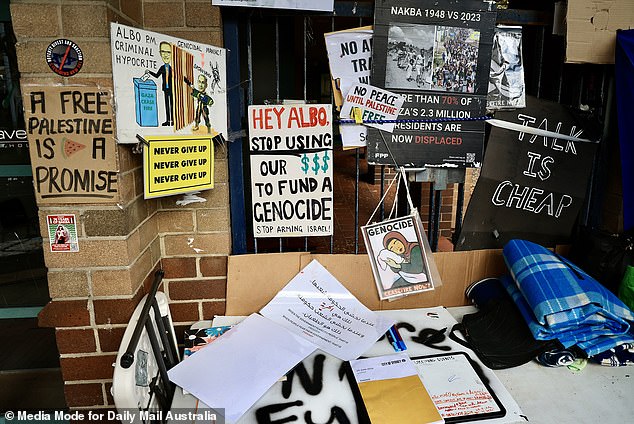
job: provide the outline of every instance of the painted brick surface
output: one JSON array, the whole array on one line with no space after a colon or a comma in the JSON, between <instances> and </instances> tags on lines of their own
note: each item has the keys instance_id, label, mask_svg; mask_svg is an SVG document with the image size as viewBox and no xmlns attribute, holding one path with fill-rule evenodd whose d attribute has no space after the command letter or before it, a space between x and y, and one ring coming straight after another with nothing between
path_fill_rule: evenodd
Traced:
<instances>
[{"instance_id":1,"label":"painted brick surface","mask_svg":"<svg viewBox=\"0 0 634 424\"><path fill-rule=\"evenodd\" d=\"M63 377L65 381L86 380L112 379L113 369L112 365L116 358L116 355L110 354L105 355L75 357L62 357L60 360Z\"/></svg>"},{"instance_id":2,"label":"painted brick surface","mask_svg":"<svg viewBox=\"0 0 634 424\"><path fill-rule=\"evenodd\" d=\"M106 329L99 329L98 334L101 352L118 352L126 327L111 327Z\"/></svg>"},{"instance_id":3,"label":"painted brick surface","mask_svg":"<svg viewBox=\"0 0 634 424\"><path fill-rule=\"evenodd\" d=\"M164 245L165 247L164 254L168 256L179 256L217 254L230 254L230 235L227 233L219 233L217 234L203 234L181 235L168 235L164 237Z\"/></svg>"},{"instance_id":4,"label":"painted brick surface","mask_svg":"<svg viewBox=\"0 0 634 424\"><path fill-rule=\"evenodd\" d=\"M53 271L49 270L48 275L49 293L52 298L84 297L89 294L88 277L87 272L79 271Z\"/></svg>"},{"instance_id":5,"label":"painted brick surface","mask_svg":"<svg viewBox=\"0 0 634 424\"><path fill-rule=\"evenodd\" d=\"M201 319L199 315L199 302L188 302L184 303L170 303L169 307L173 322L192 322L197 321Z\"/></svg>"},{"instance_id":6,"label":"painted brick surface","mask_svg":"<svg viewBox=\"0 0 634 424\"><path fill-rule=\"evenodd\" d=\"M187 300L210 299L218 299L225 298L226 294L226 279L217 279L213 280L209 279L205 279L201 280L171 281L169 283L169 296L171 300Z\"/></svg>"},{"instance_id":7,"label":"painted brick surface","mask_svg":"<svg viewBox=\"0 0 634 424\"><path fill-rule=\"evenodd\" d=\"M108 269L106 270L96 270L91 272L92 286L93 296L130 295L133 293L133 285L130 269Z\"/></svg>"},{"instance_id":8,"label":"painted brick surface","mask_svg":"<svg viewBox=\"0 0 634 424\"><path fill-rule=\"evenodd\" d=\"M46 266L50 268L72 268L102 266L127 266L130 262L128 255L128 248L126 240L95 240L79 239L79 252L75 252L71 254L64 252L51 252L44 249L44 255Z\"/></svg>"},{"instance_id":9,"label":"painted brick surface","mask_svg":"<svg viewBox=\"0 0 634 424\"><path fill-rule=\"evenodd\" d=\"M86 326L90 325L90 317L88 309L88 304L87 300L71 300L69 301L53 301L48 303L38 315L38 325L41 327L71 327Z\"/></svg>"},{"instance_id":10,"label":"painted brick surface","mask_svg":"<svg viewBox=\"0 0 634 424\"><path fill-rule=\"evenodd\" d=\"M58 18L58 6L43 4L36 7L32 4L22 4L13 2L10 6L12 24L15 35L19 39L23 37L32 37L34 28L38 28L38 36L43 37L55 37L61 35L61 28Z\"/></svg>"},{"instance_id":11,"label":"painted brick surface","mask_svg":"<svg viewBox=\"0 0 634 424\"><path fill-rule=\"evenodd\" d=\"M144 9L144 24L147 29L158 28L181 27L185 25L184 12L184 6L182 1L172 1L170 2L159 2L153 3Z\"/></svg>"},{"instance_id":12,"label":"painted brick surface","mask_svg":"<svg viewBox=\"0 0 634 424\"><path fill-rule=\"evenodd\" d=\"M189 257L187 258L166 258L162 259L161 264L165 274L165 279L186 278L192 278L197 276L196 263L196 259Z\"/></svg>"},{"instance_id":13,"label":"painted brick surface","mask_svg":"<svg viewBox=\"0 0 634 424\"><path fill-rule=\"evenodd\" d=\"M142 297L141 291L132 299L102 299L94 300L93 304L95 316L95 321L97 325L112 324L128 324L134 310Z\"/></svg>"},{"instance_id":14,"label":"painted brick surface","mask_svg":"<svg viewBox=\"0 0 634 424\"><path fill-rule=\"evenodd\" d=\"M230 231L230 215L228 206L227 208L201 209L196 211L196 215L197 229L202 232L211 231Z\"/></svg>"},{"instance_id":15,"label":"painted brick surface","mask_svg":"<svg viewBox=\"0 0 634 424\"><path fill-rule=\"evenodd\" d=\"M186 232L190 232L194 231L194 225L193 212L188 210L184 211L161 211L157 213L158 231L161 233Z\"/></svg>"},{"instance_id":16,"label":"painted brick surface","mask_svg":"<svg viewBox=\"0 0 634 424\"><path fill-rule=\"evenodd\" d=\"M202 276L206 277L227 276L227 256L214 256L212 257L201 257L199 260L199 265Z\"/></svg>"},{"instance_id":17,"label":"painted brick surface","mask_svg":"<svg viewBox=\"0 0 634 424\"><path fill-rule=\"evenodd\" d=\"M120 1L121 7L121 12L132 20L139 24L143 23L143 5L141 0L126 0L124 1Z\"/></svg>"},{"instance_id":18,"label":"painted brick surface","mask_svg":"<svg viewBox=\"0 0 634 424\"><path fill-rule=\"evenodd\" d=\"M202 0L204 1L186 1L185 6L185 22L188 27L207 27L211 26L218 27L221 25L220 12L220 8L216 6L212 6L210 1Z\"/></svg>"},{"instance_id":19,"label":"painted brick surface","mask_svg":"<svg viewBox=\"0 0 634 424\"><path fill-rule=\"evenodd\" d=\"M58 348L60 354L85 353L96 352L96 344L94 331L91 329L64 329L60 330L58 329L55 334Z\"/></svg>"},{"instance_id":20,"label":"painted brick surface","mask_svg":"<svg viewBox=\"0 0 634 424\"><path fill-rule=\"evenodd\" d=\"M110 42L108 38L102 41L93 41L81 40L76 42L82 50L84 57L84 63L80 73L86 74L93 73L112 74Z\"/></svg>"},{"instance_id":21,"label":"painted brick surface","mask_svg":"<svg viewBox=\"0 0 634 424\"><path fill-rule=\"evenodd\" d=\"M102 383L90 383L86 384L66 384L64 387L66 401L69 407L81 407L103 405L104 403L102 387Z\"/></svg>"},{"instance_id":22,"label":"painted brick surface","mask_svg":"<svg viewBox=\"0 0 634 424\"><path fill-rule=\"evenodd\" d=\"M61 15L63 32L65 37L109 37L109 29L106 19L107 17L105 4L94 3L92 4L62 4L61 9Z\"/></svg>"},{"instance_id":23,"label":"painted brick surface","mask_svg":"<svg viewBox=\"0 0 634 424\"><path fill-rule=\"evenodd\" d=\"M214 302L203 302L202 307L203 311L203 315L202 319L211 319L217 315L224 315L226 310L226 301L216 301Z\"/></svg>"}]
</instances>

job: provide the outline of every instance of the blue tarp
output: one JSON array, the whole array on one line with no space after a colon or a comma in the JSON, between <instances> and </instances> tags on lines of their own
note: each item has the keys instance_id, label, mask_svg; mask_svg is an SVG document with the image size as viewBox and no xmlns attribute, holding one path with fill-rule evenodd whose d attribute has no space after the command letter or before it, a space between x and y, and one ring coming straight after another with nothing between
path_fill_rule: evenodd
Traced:
<instances>
[{"instance_id":1,"label":"blue tarp","mask_svg":"<svg viewBox=\"0 0 634 424\"><path fill-rule=\"evenodd\" d=\"M590 356L600 353L623 343L634 342L634 313L611 292L579 268L542 246L523 240L512 240L504 246L503 255L512 276L501 279L525 319L536 340L558 339L565 348L576 345Z\"/></svg>"},{"instance_id":2,"label":"blue tarp","mask_svg":"<svg viewBox=\"0 0 634 424\"><path fill-rule=\"evenodd\" d=\"M621 163L622 179L624 227L626 231L634 228L634 29L617 31L615 59L616 91Z\"/></svg>"}]
</instances>

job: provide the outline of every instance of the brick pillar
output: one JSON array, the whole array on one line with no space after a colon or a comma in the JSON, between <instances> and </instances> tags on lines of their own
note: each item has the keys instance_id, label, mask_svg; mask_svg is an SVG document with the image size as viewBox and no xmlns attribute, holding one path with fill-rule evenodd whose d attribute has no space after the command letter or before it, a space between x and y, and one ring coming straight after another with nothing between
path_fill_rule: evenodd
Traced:
<instances>
[{"instance_id":1,"label":"brick pillar","mask_svg":"<svg viewBox=\"0 0 634 424\"><path fill-rule=\"evenodd\" d=\"M162 266L167 270L163 290L170 293L172 312L176 320L185 324L224 311L226 283L226 258L230 251L230 235L226 148L219 146L216 157L216 189L199 194L206 202L182 206L175 205L176 198L145 201L143 196L141 155L132 153L131 146L116 146L118 162L118 202L111 204L39 204L41 232L45 242L45 256L51 300L39 316L39 326L55 327L67 403L70 408L111 408L113 403L110 393L114 360L125 329L133 310L148 289L155 269ZM206 0L153 1L147 0L61 2L57 0L11 0L11 11L22 86L79 85L98 86L108 91L113 88L109 30L112 21L211 44L221 45L220 12ZM84 53L84 64L80 73L68 78L59 77L50 71L45 60L46 47L57 38L68 38L78 44ZM46 214L74 213L78 221L79 253L50 253L47 244Z\"/></svg>"}]
</instances>

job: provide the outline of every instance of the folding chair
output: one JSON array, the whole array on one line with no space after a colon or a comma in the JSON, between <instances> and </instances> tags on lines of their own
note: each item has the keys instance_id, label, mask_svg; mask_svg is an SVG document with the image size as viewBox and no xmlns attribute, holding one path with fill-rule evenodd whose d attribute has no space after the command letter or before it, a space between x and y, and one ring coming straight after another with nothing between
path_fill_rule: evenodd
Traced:
<instances>
[{"instance_id":1,"label":"folding chair","mask_svg":"<svg viewBox=\"0 0 634 424\"><path fill-rule=\"evenodd\" d=\"M173 325L165 294L157 291L165 273L160 269L156 273L150 292L144 297L136 308L125 332L117 355L111 390L118 413L123 414L132 410L134 414L135 422L152 422L157 417L165 417L171 406L174 397L175 385L169 381L167 371L180 361ZM158 421L165 422L164 418Z\"/></svg>"}]
</instances>

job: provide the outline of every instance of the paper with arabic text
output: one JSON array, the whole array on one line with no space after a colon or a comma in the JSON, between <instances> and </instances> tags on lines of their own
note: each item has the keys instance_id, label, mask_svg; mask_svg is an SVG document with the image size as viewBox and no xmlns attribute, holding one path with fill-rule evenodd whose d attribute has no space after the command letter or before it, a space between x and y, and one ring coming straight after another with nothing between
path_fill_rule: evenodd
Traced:
<instances>
[{"instance_id":1,"label":"paper with arabic text","mask_svg":"<svg viewBox=\"0 0 634 424\"><path fill-rule=\"evenodd\" d=\"M331 274L318 262L314 260L295 276L259 313L285 327L296 334L312 342L322 350L342 360L356 359L366 351L394 324L393 320L377 314L366 307L357 299Z\"/></svg>"}]
</instances>

